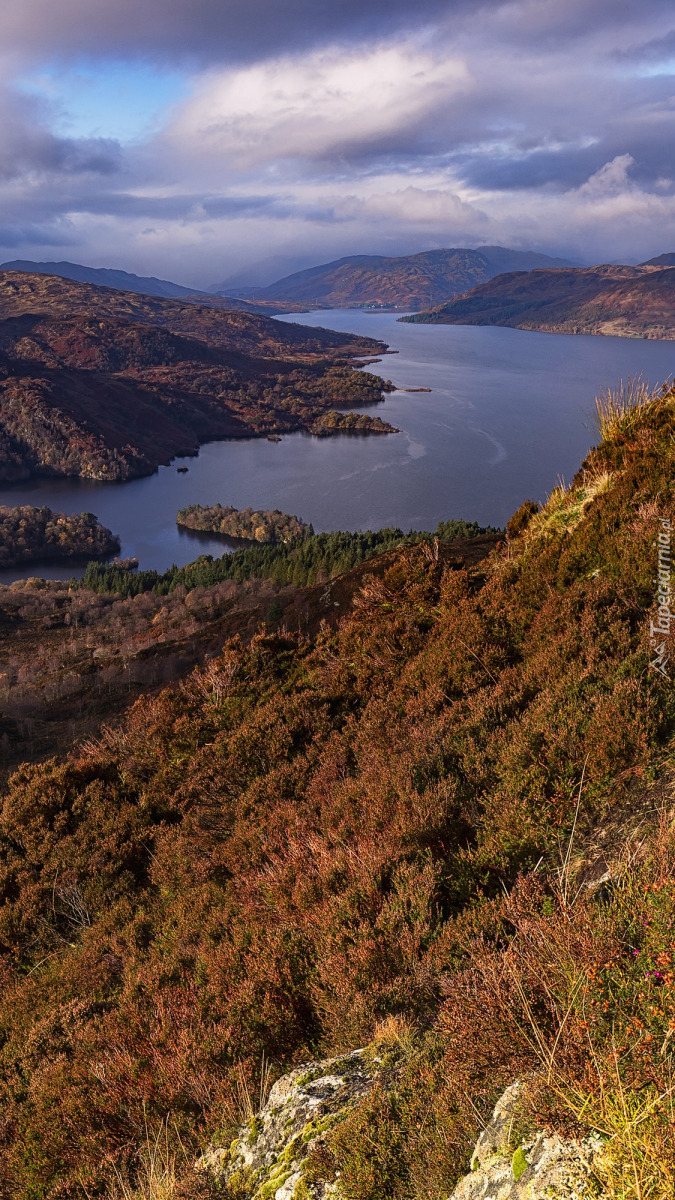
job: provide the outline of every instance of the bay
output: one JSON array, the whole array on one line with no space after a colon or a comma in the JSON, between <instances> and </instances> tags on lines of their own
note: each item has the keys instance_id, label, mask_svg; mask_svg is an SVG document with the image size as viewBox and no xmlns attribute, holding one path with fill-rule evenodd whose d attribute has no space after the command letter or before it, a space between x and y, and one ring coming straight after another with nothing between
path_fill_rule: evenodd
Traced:
<instances>
[{"instance_id":1,"label":"bay","mask_svg":"<svg viewBox=\"0 0 675 1200\"><path fill-rule=\"evenodd\" d=\"M398 314L350 309L288 315L284 320L369 335L385 341L396 351L368 368L402 388L432 388L431 392L394 391L372 411L400 429L400 434L370 437L346 435L320 439L304 434L285 435L279 443L258 439L213 442L202 447L198 457L178 459L149 477L122 483L43 479L0 488L1 505L34 504L68 512L92 511L122 539L122 555L139 557L141 567L162 570L191 561L200 553L221 554L228 548L222 540L177 529L176 510L190 503L278 508L312 523L316 531L378 529L389 525L429 530L447 518L475 519L482 524L503 525L525 497L542 501L560 479L569 481L597 436L592 419L594 395L621 379L640 374L655 385L673 376L675 348L672 342L585 336L567 336L488 327L408 325L397 323ZM1 583L31 574L63 579L83 572L71 564L33 564L0 572Z\"/></svg>"}]
</instances>

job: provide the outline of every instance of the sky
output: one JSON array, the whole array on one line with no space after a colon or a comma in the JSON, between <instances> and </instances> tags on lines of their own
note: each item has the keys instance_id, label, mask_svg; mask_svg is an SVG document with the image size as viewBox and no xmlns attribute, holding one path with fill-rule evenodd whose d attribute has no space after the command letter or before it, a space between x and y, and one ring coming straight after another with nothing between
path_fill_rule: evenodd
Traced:
<instances>
[{"instance_id":1,"label":"sky","mask_svg":"<svg viewBox=\"0 0 675 1200\"><path fill-rule=\"evenodd\" d=\"M235 275L262 278L350 254L407 254L441 247L498 244L564 256L580 262L634 262L675 249L675 6L668 0L329 0L53 0L3 0L0 17L0 258L61 259L161 276L194 287L211 287Z\"/></svg>"}]
</instances>

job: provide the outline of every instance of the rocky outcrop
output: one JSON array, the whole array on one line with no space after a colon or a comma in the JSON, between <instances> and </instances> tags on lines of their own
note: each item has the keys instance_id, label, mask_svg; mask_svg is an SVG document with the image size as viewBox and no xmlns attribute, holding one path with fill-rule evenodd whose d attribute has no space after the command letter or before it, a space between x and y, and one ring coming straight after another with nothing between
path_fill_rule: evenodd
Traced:
<instances>
[{"instance_id":1,"label":"rocky outcrop","mask_svg":"<svg viewBox=\"0 0 675 1200\"><path fill-rule=\"evenodd\" d=\"M228 1147L211 1146L195 1166L213 1182L226 1185L226 1193L241 1200L341 1200L340 1175L329 1171L329 1180L315 1166L330 1149L330 1131L337 1127L377 1083L387 1089L394 1087L399 1073L388 1054L381 1057L374 1045L328 1061L311 1062L283 1076L271 1089L267 1103ZM594 1135L578 1141L539 1131L523 1135L523 1083L515 1082L500 1097L490 1121L478 1140L471 1161L471 1170L448 1196L448 1200L587 1200L595 1162L603 1148L603 1141Z\"/></svg>"},{"instance_id":2,"label":"rocky outcrop","mask_svg":"<svg viewBox=\"0 0 675 1200\"><path fill-rule=\"evenodd\" d=\"M211 1147L198 1162L197 1168L211 1177L228 1184L235 1195L269 1200L326 1200L336 1193L336 1183L323 1181L313 1182L306 1177L310 1154L317 1151L323 1142L325 1134L345 1117L350 1108L370 1091L376 1081L392 1077L392 1069L386 1069L381 1059L369 1048L355 1051L342 1057L322 1062L311 1062L285 1075L272 1087L266 1104L228 1148Z\"/></svg>"},{"instance_id":3,"label":"rocky outcrop","mask_svg":"<svg viewBox=\"0 0 675 1200\"><path fill-rule=\"evenodd\" d=\"M589 1137L582 1140L564 1139L556 1135L548 1136L543 1131L522 1139L513 1137L523 1084L517 1082L508 1088L497 1103L491 1120L477 1142L471 1162L471 1173L463 1178L452 1193L450 1200L579 1200L588 1194L588 1186L594 1161L602 1149L602 1141L596 1137Z\"/></svg>"}]
</instances>

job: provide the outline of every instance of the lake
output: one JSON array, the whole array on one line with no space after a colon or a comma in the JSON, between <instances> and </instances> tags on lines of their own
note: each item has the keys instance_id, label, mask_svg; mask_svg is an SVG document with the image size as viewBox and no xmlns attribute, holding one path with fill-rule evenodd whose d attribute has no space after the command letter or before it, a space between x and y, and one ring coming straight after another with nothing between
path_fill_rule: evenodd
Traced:
<instances>
[{"instance_id":1,"label":"lake","mask_svg":"<svg viewBox=\"0 0 675 1200\"><path fill-rule=\"evenodd\" d=\"M352 310L288 315L284 320L370 335L398 350L368 368L401 387L431 387L431 393L393 392L373 411L401 430L397 435L361 437L348 435L320 439L304 434L285 435L278 444L259 439L214 442L203 446L197 458L178 459L152 476L124 483L99 483L77 480L36 480L0 488L1 505L42 504L67 512L91 511L122 538L122 555L138 556L142 567L163 570L173 563L183 565L202 553L223 554L222 540L177 529L176 510L190 503L278 508L312 523L316 531L378 529L388 525L431 530L444 518L476 519L481 524L503 525L525 497L542 501L561 478L569 481L596 435L592 422L594 396L604 387L641 372L653 385L670 378L675 367L675 344L668 342L588 336L567 336L488 327L397 324L398 314ZM63 579L82 572L72 565L32 565L0 571L0 583L34 574ZM188 466L187 474L177 474L177 466Z\"/></svg>"}]
</instances>

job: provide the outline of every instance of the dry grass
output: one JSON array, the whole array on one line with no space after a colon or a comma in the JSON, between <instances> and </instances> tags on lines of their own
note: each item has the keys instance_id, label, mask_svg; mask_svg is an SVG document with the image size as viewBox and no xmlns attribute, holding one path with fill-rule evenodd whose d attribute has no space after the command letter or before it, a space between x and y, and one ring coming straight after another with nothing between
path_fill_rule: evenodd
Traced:
<instances>
[{"instance_id":1,"label":"dry grass","mask_svg":"<svg viewBox=\"0 0 675 1200\"><path fill-rule=\"evenodd\" d=\"M593 475L589 475L581 487L567 488L562 482L553 489L541 511L533 515L526 533L526 538L528 542L541 537L556 537L567 531L573 530L581 521L588 506L593 500L607 491L615 478L610 472L604 471Z\"/></svg>"},{"instance_id":2,"label":"dry grass","mask_svg":"<svg viewBox=\"0 0 675 1200\"><path fill-rule=\"evenodd\" d=\"M374 1029L373 1044L378 1049L393 1049L400 1048L407 1052L413 1047L415 1040L415 1030L413 1024L402 1016L392 1014L377 1022Z\"/></svg>"},{"instance_id":3,"label":"dry grass","mask_svg":"<svg viewBox=\"0 0 675 1200\"><path fill-rule=\"evenodd\" d=\"M168 1123L164 1122L153 1136L147 1128L145 1142L140 1152L140 1169L133 1185L119 1173L117 1187L112 1200L173 1200L177 1183L178 1157L183 1164L185 1154L177 1156L170 1144L170 1133Z\"/></svg>"},{"instance_id":4,"label":"dry grass","mask_svg":"<svg viewBox=\"0 0 675 1200\"><path fill-rule=\"evenodd\" d=\"M615 1058L614 1069L609 1077L598 1065L597 1091L585 1095L577 1090L560 1094L576 1119L590 1127L605 1140L605 1147L594 1163L594 1181L601 1189L600 1195L608 1200L664 1200L675 1195L675 1175L672 1164L672 1155L665 1153L675 1118L672 1085L662 1092L652 1085L639 1093L625 1088Z\"/></svg>"},{"instance_id":5,"label":"dry grass","mask_svg":"<svg viewBox=\"0 0 675 1200\"><path fill-rule=\"evenodd\" d=\"M625 382L621 380L615 389L604 389L596 399L594 423L603 441L612 439L620 432L624 434L630 432L640 410L646 405L660 397L662 393L660 389L652 389L641 376L629 376Z\"/></svg>"}]
</instances>

